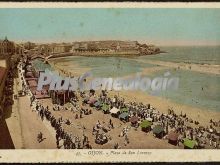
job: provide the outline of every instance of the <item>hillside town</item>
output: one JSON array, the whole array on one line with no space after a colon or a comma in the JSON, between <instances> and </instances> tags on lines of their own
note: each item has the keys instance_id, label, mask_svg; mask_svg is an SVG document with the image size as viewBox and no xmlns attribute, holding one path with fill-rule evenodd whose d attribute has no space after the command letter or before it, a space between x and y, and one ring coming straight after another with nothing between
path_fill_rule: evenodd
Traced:
<instances>
[{"instance_id":1,"label":"hillside town","mask_svg":"<svg viewBox=\"0 0 220 165\"><path fill-rule=\"evenodd\" d=\"M47 57L48 56L53 55L54 57L67 56L99 56L132 56L149 55L161 53L163 52L157 47L153 45L141 44L136 41L123 41L113 40L109 40L107 41L86 41L82 42L62 43L56 43L40 44L29 42L28 42L21 44L26 51L33 55L42 55Z\"/></svg>"}]
</instances>

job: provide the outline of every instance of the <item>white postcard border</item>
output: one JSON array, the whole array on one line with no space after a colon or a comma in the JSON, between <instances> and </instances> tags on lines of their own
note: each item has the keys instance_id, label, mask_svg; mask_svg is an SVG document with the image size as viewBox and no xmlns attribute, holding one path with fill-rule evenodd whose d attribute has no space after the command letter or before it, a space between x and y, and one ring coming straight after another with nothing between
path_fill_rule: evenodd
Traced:
<instances>
[{"instance_id":1,"label":"white postcard border","mask_svg":"<svg viewBox=\"0 0 220 165\"><path fill-rule=\"evenodd\" d=\"M216 161L220 161L220 150L211 150L207 149L197 150L171 149L121 149L117 150L109 149L78 150L48 149L16 149L6 150L2 149L4 150L0 150L0 162L6 162L8 163L15 162L23 163L27 162L36 163L40 162L44 163L49 162L199 162ZM143 2L131 2L111 3L107 2L103 3L70 3L58 2L54 3L50 2L49 3L17 2L0 2L0 8L220 8L220 3L216 2L216 3L163 3L153 2L149 3Z\"/></svg>"}]
</instances>

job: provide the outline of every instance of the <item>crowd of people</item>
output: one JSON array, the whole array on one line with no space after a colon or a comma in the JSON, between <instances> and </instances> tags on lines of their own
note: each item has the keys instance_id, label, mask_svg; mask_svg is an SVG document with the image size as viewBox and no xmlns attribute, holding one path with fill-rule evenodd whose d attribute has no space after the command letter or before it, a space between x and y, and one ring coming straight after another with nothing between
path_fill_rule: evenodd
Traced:
<instances>
[{"instance_id":1,"label":"crowd of people","mask_svg":"<svg viewBox=\"0 0 220 165\"><path fill-rule=\"evenodd\" d=\"M131 102L126 103L124 98L120 98L116 96L112 99L108 97L107 92L103 91L99 97L99 100L109 105L110 109L113 107L115 107L119 109L126 108L128 109L129 117L130 118L134 116L138 116L140 122L141 121L148 119L152 119L151 120L154 124L154 125L158 124L162 125L163 128L165 128L165 134L163 135L168 135L170 129L171 130L179 134L178 143L183 141L184 138L187 138L191 140L195 140L198 144L197 145L198 148L203 148L208 146L215 148L220 148L220 134L219 130L220 124L220 120L216 121L210 120L210 126L205 128L206 127L199 126L199 122L195 120L192 119L185 114L183 114L177 115L172 108L168 109L168 113L166 114L161 113L154 108L149 104L144 105L143 103ZM167 136L164 137L167 138Z\"/></svg>"},{"instance_id":2,"label":"crowd of people","mask_svg":"<svg viewBox=\"0 0 220 165\"><path fill-rule=\"evenodd\" d=\"M80 138L78 135L73 135L72 133L68 133L63 129L62 124L63 123L67 124L71 124L69 119L68 121L68 118L65 122L61 117L57 119L55 117L50 111L48 106L45 107L40 103L39 102L31 92L28 87L27 83L25 81L24 76L22 71L19 73L21 74L22 90L23 91L28 95L30 96L30 102L31 102L30 106L32 109L32 111L36 111L38 115L41 119L43 121L45 120L49 122L52 128L54 128L55 132L56 144L58 149L63 147L65 149L75 149L88 148L92 148L90 144L89 145L88 137L83 134L83 137ZM37 139L39 143L43 141L44 140L42 131L38 133ZM63 107L59 106L55 106L54 105L53 110L62 110ZM24 65L20 64L19 65L20 70Z\"/></svg>"}]
</instances>

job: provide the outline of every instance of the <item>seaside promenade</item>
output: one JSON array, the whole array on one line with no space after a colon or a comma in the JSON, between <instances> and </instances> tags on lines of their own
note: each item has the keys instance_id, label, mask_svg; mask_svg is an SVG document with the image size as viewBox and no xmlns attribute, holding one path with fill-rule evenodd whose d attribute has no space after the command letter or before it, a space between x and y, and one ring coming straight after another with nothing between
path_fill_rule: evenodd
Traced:
<instances>
[{"instance_id":1,"label":"seaside promenade","mask_svg":"<svg viewBox=\"0 0 220 165\"><path fill-rule=\"evenodd\" d=\"M39 117L38 117L36 112L32 111L30 107L30 100L28 95L22 97L18 97L18 99L14 99L14 105L13 103L12 109L11 116L5 120L5 124L8 128L8 133L9 137L5 136L3 137L8 140L3 141L6 142L1 148L5 149L6 147L9 149L14 149L12 148L21 149L54 149L56 148L55 137L48 126L48 124L46 121L42 122ZM14 94L15 94L19 93L17 92L22 89L21 84L21 76L19 73L19 77L14 79ZM38 132L42 132L45 139L40 143L38 143L37 138ZM10 144L10 138L12 140L11 141L14 144Z\"/></svg>"}]
</instances>

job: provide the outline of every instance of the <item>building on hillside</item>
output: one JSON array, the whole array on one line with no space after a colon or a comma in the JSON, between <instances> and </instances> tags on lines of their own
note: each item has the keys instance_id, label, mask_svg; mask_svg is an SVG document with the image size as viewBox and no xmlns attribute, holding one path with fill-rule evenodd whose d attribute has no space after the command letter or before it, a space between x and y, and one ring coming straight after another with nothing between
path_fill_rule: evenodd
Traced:
<instances>
[{"instance_id":1,"label":"building on hillside","mask_svg":"<svg viewBox=\"0 0 220 165\"><path fill-rule=\"evenodd\" d=\"M24 54L24 47L23 46L19 44L15 44L15 54L21 55Z\"/></svg>"},{"instance_id":2,"label":"building on hillside","mask_svg":"<svg viewBox=\"0 0 220 165\"><path fill-rule=\"evenodd\" d=\"M118 42L119 50L122 51L137 50L138 48L138 42L136 41L120 41Z\"/></svg>"},{"instance_id":3,"label":"building on hillside","mask_svg":"<svg viewBox=\"0 0 220 165\"><path fill-rule=\"evenodd\" d=\"M78 43L74 43L72 47L72 51L75 52L87 51L88 49L88 43L84 42L76 42Z\"/></svg>"},{"instance_id":4,"label":"building on hillside","mask_svg":"<svg viewBox=\"0 0 220 165\"><path fill-rule=\"evenodd\" d=\"M52 53L52 46L47 44L43 44L41 45L40 45L34 49L35 51L36 52L40 54L48 56L49 55Z\"/></svg>"},{"instance_id":5,"label":"building on hillside","mask_svg":"<svg viewBox=\"0 0 220 165\"><path fill-rule=\"evenodd\" d=\"M27 42L23 44L25 49L28 50L34 49L36 46L36 44L31 42Z\"/></svg>"},{"instance_id":6,"label":"building on hillside","mask_svg":"<svg viewBox=\"0 0 220 165\"><path fill-rule=\"evenodd\" d=\"M72 50L72 45L66 44L52 44L50 50L51 48L51 53L56 53L54 54L59 53L65 53L70 52L71 48Z\"/></svg>"},{"instance_id":7,"label":"building on hillside","mask_svg":"<svg viewBox=\"0 0 220 165\"><path fill-rule=\"evenodd\" d=\"M7 38L6 36L4 40L0 40L0 56L3 55L11 55L15 53L15 46L14 42L9 41Z\"/></svg>"}]
</instances>

